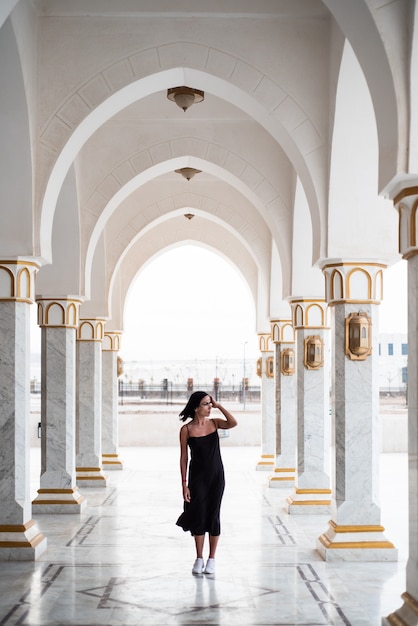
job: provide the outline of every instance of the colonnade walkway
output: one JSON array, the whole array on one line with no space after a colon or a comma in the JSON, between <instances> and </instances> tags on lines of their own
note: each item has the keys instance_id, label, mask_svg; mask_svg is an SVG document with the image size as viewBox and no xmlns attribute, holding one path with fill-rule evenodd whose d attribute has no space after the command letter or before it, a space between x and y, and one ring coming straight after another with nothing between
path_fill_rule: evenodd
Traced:
<instances>
[{"instance_id":1,"label":"colonnade walkway","mask_svg":"<svg viewBox=\"0 0 418 626\"><path fill-rule=\"evenodd\" d=\"M0 625L56 626L60 625L131 626L212 624L238 626L254 625L353 626L376 626L402 603L400 596L405 590L405 571L408 547L407 496L407 454L381 454L381 486L382 523L386 529L385 535L399 549L399 561L394 563L326 563L315 550L316 539L328 526L328 516L287 515L283 505L290 490L268 488L268 473L255 470L260 448L222 446L227 481L222 510L222 534L218 549L216 575L192 576L191 569L195 557L192 537L174 524L182 508L178 449L171 447L120 448L120 455L125 470L108 472L108 487L82 490L89 500L82 515L37 515L36 521L48 540L48 548L37 562L0 562ZM33 498L38 487L40 466L40 449L31 449L31 474Z\"/></svg>"}]
</instances>

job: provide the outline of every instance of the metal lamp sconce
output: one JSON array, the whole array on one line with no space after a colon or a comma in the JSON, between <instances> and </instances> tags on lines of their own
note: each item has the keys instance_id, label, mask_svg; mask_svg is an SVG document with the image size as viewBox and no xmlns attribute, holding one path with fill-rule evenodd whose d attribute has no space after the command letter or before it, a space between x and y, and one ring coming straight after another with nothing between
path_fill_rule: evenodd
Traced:
<instances>
[{"instance_id":1,"label":"metal lamp sconce","mask_svg":"<svg viewBox=\"0 0 418 626\"><path fill-rule=\"evenodd\" d=\"M287 348L282 351L280 356L281 364L281 373L286 376L294 375L295 371L295 353L293 349Z\"/></svg>"},{"instance_id":2,"label":"metal lamp sconce","mask_svg":"<svg viewBox=\"0 0 418 626\"><path fill-rule=\"evenodd\" d=\"M312 335L305 338L304 345L304 364L307 369L314 370L320 369L324 364L324 343L322 338L318 335Z\"/></svg>"},{"instance_id":3,"label":"metal lamp sconce","mask_svg":"<svg viewBox=\"0 0 418 626\"><path fill-rule=\"evenodd\" d=\"M267 378L274 378L274 358L271 356L266 358L266 374Z\"/></svg>"},{"instance_id":4,"label":"metal lamp sconce","mask_svg":"<svg viewBox=\"0 0 418 626\"><path fill-rule=\"evenodd\" d=\"M372 321L363 310L356 313L352 313L345 319L345 351L351 360L365 360L372 353Z\"/></svg>"},{"instance_id":5,"label":"metal lamp sconce","mask_svg":"<svg viewBox=\"0 0 418 626\"><path fill-rule=\"evenodd\" d=\"M256 363L256 375L261 378L262 374L262 360L263 359L259 358Z\"/></svg>"}]
</instances>

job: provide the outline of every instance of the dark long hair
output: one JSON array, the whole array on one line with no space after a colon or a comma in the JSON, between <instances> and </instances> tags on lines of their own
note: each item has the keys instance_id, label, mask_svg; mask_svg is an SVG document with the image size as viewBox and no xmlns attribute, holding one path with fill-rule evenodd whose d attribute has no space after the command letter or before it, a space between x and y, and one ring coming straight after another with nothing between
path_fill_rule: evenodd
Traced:
<instances>
[{"instance_id":1,"label":"dark long hair","mask_svg":"<svg viewBox=\"0 0 418 626\"><path fill-rule=\"evenodd\" d=\"M203 397L210 395L204 391L196 391L191 394L185 407L179 414L181 421L185 421L189 418L194 419L195 410L200 404Z\"/></svg>"}]
</instances>

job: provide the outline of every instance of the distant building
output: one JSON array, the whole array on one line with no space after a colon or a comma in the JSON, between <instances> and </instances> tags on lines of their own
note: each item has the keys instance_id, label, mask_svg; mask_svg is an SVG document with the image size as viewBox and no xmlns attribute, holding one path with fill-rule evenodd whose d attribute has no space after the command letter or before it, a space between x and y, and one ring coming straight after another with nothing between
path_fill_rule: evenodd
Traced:
<instances>
[{"instance_id":1,"label":"distant building","mask_svg":"<svg viewBox=\"0 0 418 626\"><path fill-rule=\"evenodd\" d=\"M379 386L381 394L393 394L397 395L406 393L407 385L408 342L407 338L407 334L395 333L383 333L379 335Z\"/></svg>"}]
</instances>

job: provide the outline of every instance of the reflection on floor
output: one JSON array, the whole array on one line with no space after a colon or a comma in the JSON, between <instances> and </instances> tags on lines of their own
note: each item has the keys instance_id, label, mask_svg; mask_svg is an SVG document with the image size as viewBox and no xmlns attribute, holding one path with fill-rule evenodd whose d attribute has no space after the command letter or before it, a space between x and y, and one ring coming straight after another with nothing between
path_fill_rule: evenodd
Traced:
<instances>
[{"instance_id":1,"label":"reflection on floor","mask_svg":"<svg viewBox=\"0 0 418 626\"><path fill-rule=\"evenodd\" d=\"M381 456L382 520L388 538L399 550L399 563L324 563L315 550L315 539L327 528L328 516L288 516L282 507L289 490L268 488L267 473L254 471L260 449L224 447L222 451L227 481L222 510L222 535L218 550L216 575L192 576L191 569L195 557L192 537L174 525L182 505L177 448L122 448L119 453L126 469L108 473L108 486L104 489L83 489L89 504L81 516L37 515L38 526L48 539L48 549L36 563L0 562L0 625L58 626L62 625L131 626L212 624L231 625L378 626L382 618L401 605L400 595L405 589L405 570L407 554L407 454L385 454ZM39 452L32 449L32 497L36 493L40 465Z\"/></svg>"}]
</instances>

